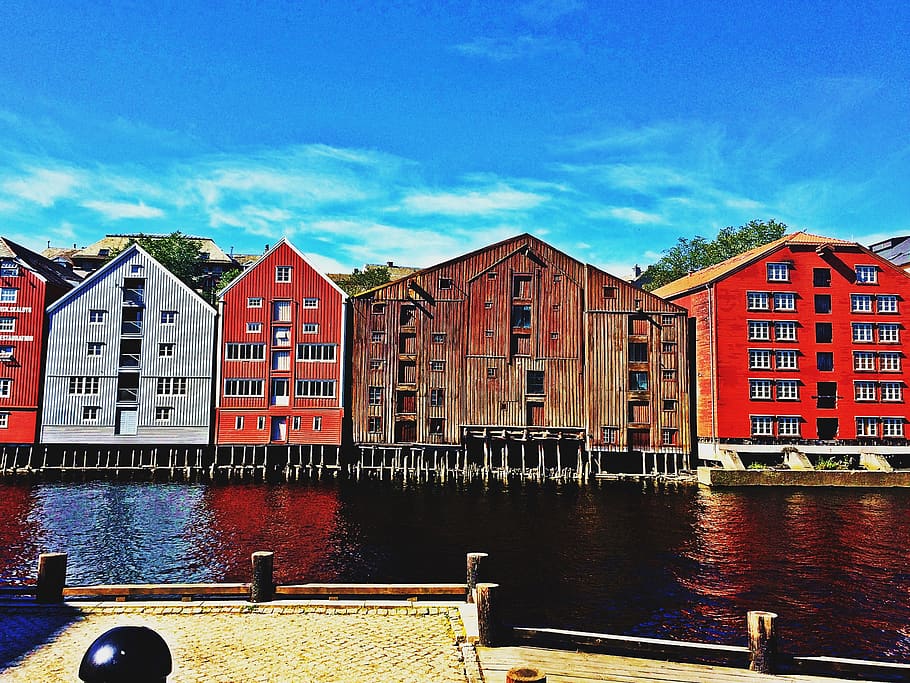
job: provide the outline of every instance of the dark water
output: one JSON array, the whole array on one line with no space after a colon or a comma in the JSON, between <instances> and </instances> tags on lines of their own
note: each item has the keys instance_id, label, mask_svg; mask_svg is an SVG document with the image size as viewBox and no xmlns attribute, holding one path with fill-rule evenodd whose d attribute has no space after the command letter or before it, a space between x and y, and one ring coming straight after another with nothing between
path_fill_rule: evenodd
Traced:
<instances>
[{"instance_id":1,"label":"dark water","mask_svg":"<svg viewBox=\"0 0 910 683\"><path fill-rule=\"evenodd\" d=\"M44 550L69 552L69 583L247 580L252 550L274 550L277 581L463 582L466 552L490 552L488 579L502 584L511 620L518 625L556 627L744 645L744 613L751 608L778 612L786 651L910 662L910 492L897 490L764 490L718 493L692 487L662 490L625 484L482 487L397 486L375 482L298 485L228 485L90 483L78 484L0 485L0 583L33 579L37 555Z\"/></svg>"}]
</instances>

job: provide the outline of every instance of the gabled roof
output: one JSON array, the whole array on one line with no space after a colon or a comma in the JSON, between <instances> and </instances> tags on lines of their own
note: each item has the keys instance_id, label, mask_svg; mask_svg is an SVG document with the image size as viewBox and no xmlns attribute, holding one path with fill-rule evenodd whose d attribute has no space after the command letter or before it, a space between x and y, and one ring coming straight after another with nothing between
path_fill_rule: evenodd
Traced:
<instances>
[{"instance_id":1,"label":"gabled roof","mask_svg":"<svg viewBox=\"0 0 910 683\"><path fill-rule=\"evenodd\" d=\"M305 264L339 292L343 300L347 299L347 294L331 279L312 264L301 251L294 246L286 237L282 237L276 244L263 254L254 262L247 266L241 274L232 281L218 293L218 297L219 301L223 299L224 295L239 282L245 278L251 272L258 267L260 263L275 251L283 244L287 245Z\"/></svg>"},{"instance_id":2,"label":"gabled roof","mask_svg":"<svg viewBox=\"0 0 910 683\"><path fill-rule=\"evenodd\" d=\"M6 238L0 237L0 257L17 259L26 267L41 277L49 284L66 288L70 288L78 284L82 280L79 276L54 262Z\"/></svg>"},{"instance_id":3,"label":"gabled roof","mask_svg":"<svg viewBox=\"0 0 910 683\"><path fill-rule=\"evenodd\" d=\"M782 237L767 244L757 247L721 262L685 276L654 290L653 294L665 298L673 297L717 281L786 246L793 245L803 245L821 247L828 245L832 247L843 246L864 248L854 242L815 235L800 231Z\"/></svg>"},{"instance_id":4,"label":"gabled roof","mask_svg":"<svg viewBox=\"0 0 910 683\"><path fill-rule=\"evenodd\" d=\"M898 236L869 245L871 251L901 267L907 266L910 262L910 236Z\"/></svg>"},{"instance_id":5,"label":"gabled roof","mask_svg":"<svg viewBox=\"0 0 910 683\"><path fill-rule=\"evenodd\" d=\"M72 289L46 309L49 313L59 308L67 302L74 298L93 285L97 281L103 280L109 273L117 268L125 261L132 257L136 252L145 256L153 263L157 264L159 268L178 284L178 286L190 293L209 310L212 315L216 315L216 310L195 291L172 273L150 254L137 244L134 243L88 276L76 287Z\"/></svg>"}]
</instances>

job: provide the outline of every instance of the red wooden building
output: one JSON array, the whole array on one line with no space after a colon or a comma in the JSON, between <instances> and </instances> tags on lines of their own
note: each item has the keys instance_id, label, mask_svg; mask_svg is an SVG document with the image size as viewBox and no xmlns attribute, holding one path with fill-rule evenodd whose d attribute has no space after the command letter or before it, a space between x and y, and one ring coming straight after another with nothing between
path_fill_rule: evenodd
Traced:
<instances>
[{"instance_id":1,"label":"red wooden building","mask_svg":"<svg viewBox=\"0 0 910 683\"><path fill-rule=\"evenodd\" d=\"M894 452L907 447L907 353L910 342L904 322L910 300L910 275L859 244L797 232L654 290L657 294L685 307L694 320L696 367L695 373L697 429L700 456L712 460L724 444L736 445L736 451L780 452L784 445L793 445L808 453Z\"/></svg>"},{"instance_id":2,"label":"red wooden building","mask_svg":"<svg viewBox=\"0 0 910 683\"><path fill-rule=\"evenodd\" d=\"M258 445L279 444L340 445L343 413L344 321L345 293L309 263L302 253L283 238L220 293L219 383L216 416L216 444L243 444Z\"/></svg>"},{"instance_id":3,"label":"red wooden building","mask_svg":"<svg viewBox=\"0 0 910 683\"><path fill-rule=\"evenodd\" d=\"M45 350L44 343L46 326L45 309L79 282L79 277L39 255L7 239L0 237L0 444L32 444L36 439L40 397L43 380Z\"/></svg>"}]
</instances>

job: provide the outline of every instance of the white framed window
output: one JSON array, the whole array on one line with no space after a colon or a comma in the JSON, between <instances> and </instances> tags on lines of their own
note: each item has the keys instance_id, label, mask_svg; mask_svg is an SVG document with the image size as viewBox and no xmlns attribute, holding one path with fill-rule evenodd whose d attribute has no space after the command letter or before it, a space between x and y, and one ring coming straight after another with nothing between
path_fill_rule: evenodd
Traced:
<instances>
[{"instance_id":1,"label":"white framed window","mask_svg":"<svg viewBox=\"0 0 910 683\"><path fill-rule=\"evenodd\" d=\"M336 382L331 380L300 379L296 381L295 393L297 397L312 398L335 398Z\"/></svg>"},{"instance_id":2,"label":"white framed window","mask_svg":"<svg viewBox=\"0 0 910 683\"><path fill-rule=\"evenodd\" d=\"M381 331L372 331L371 334L371 343L383 343L385 340L385 333Z\"/></svg>"},{"instance_id":3,"label":"white framed window","mask_svg":"<svg viewBox=\"0 0 910 683\"><path fill-rule=\"evenodd\" d=\"M368 433L382 433L382 418L379 416L368 416Z\"/></svg>"},{"instance_id":4,"label":"white framed window","mask_svg":"<svg viewBox=\"0 0 910 683\"><path fill-rule=\"evenodd\" d=\"M896 352L879 352L879 368L881 372L901 372L901 355Z\"/></svg>"},{"instance_id":5,"label":"white framed window","mask_svg":"<svg viewBox=\"0 0 910 683\"><path fill-rule=\"evenodd\" d=\"M15 356L15 346L11 345L0 345L0 361L3 361L13 359Z\"/></svg>"},{"instance_id":6,"label":"white framed window","mask_svg":"<svg viewBox=\"0 0 910 683\"><path fill-rule=\"evenodd\" d=\"M776 388L777 392L776 396L777 400L790 401L795 401L799 400L799 380L778 380Z\"/></svg>"},{"instance_id":7,"label":"white framed window","mask_svg":"<svg viewBox=\"0 0 910 683\"><path fill-rule=\"evenodd\" d=\"M225 350L225 359L231 361L263 361L265 358L265 343L227 343Z\"/></svg>"},{"instance_id":8,"label":"white framed window","mask_svg":"<svg viewBox=\"0 0 910 683\"><path fill-rule=\"evenodd\" d=\"M17 277L19 274L19 265L17 261L9 259L3 259L0 263L0 277Z\"/></svg>"},{"instance_id":9,"label":"white framed window","mask_svg":"<svg viewBox=\"0 0 910 683\"><path fill-rule=\"evenodd\" d=\"M0 317L0 332L14 332L16 324L16 317Z\"/></svg>"},{"instance_id":10,"label":"white framed window","mask_svg":"<svg viewBox=\"0 0 910 683\"><path fill-rule=\"evenodd\" d=\"M7 412L0 412L0 429L8 429L9 425L9 418L10 414Z\"/></svg>"},{"instance_id":11,"label":"white framed window","mask_svg":"<svg viewBox=\"0 0 910 683\"><path fill-rule=\"evenodd\" d=\"M877 305L877 309L879 313L898 313L898 299L897 295L881 295L881 294L876 297Z\"/></svg>"},{"instance_id":12,"label":"white framed window","mask_svg":"<svg viewBox=\"0 0 910 683\"><path fill-rule=\"evenodd\" d=\"M247 322L246 327L246 333L250 334L262 333L262 322Z\"/></svg>"},{"instance_id":13,"label":"white framed window","mask_svg":"<svg viewBox=\"0 0 910 683\"><path fill-rule=\"evenodd\" d=\"M319 299L312 297L307 297L303 299L303 309L318 309L319 305Z\"/></svg>"},{"instance_id":14,"label":"white framed window","mask_svg":"<svg viewBox=\"0 0 910 683\"><path fill-rule=\"evenodd\" d=\"M83 406L82 411L82 423L96 423L100 420L101 409L99 406Z\"/></svg>"},{"instance_id":15,"label":"white framed window","mask_svg":"<svg viewBox=\"0 0 910 683\"><path fill-rule=\"evenodd\" d=\"M336 345L332 344L307 344L297 343L296 358L297 361L311 362L334 362L336 359Z\"/></svg>"},{"instance_id":16,"label":"white framed window","mask_svg":"<svg viewBox=\"0 0 910 683\"><path fill-rule=\"evenodd\" d=\"M319 327L318 323L310 322L306 322L308 323L303 323L302 328L302 334L314 334L318 333L318 329Z\"/></svg>"},{"instance_id":17,"label":"white framed window","mask_svg":"<svg viewBox=\"0 0 910 683\"><path fill-rule=\"evenodd\" d=\"M275 279L276 283L291 283L292 267L290 266L276 266L275 275Z\"/></svg>"},{"instance_id":18,"label":"white framed window","mask_svg":"<svg viewBox=\"0 0 910 683\"><path fill-rule=\"evenodd\" d=\"M157 406L155 409L155 420L158 422L165 422L170 421L173 414L173 408L168 406Z\"/></svg>"},{"instance_id":19,"label":"white framed window","mask_svg":"<svg viewBox=\"0 0 910 683\"><path fill-rule=\"evenodd\" d=\"M383 315L386 310L386 302L375 302L371 304L371 315Z\"/></svg>"},{"instance_id":20,"label":"white framed window","mask_svg":"<svg viewBox=\"0 0 910 683\"><path fill-rule=\"evenodd\" d=\"M869 294L850 294L851 304L851 312L858 313L871 313L873 310L873 296Z\"/></svg>"},{"instance_id":21,"label":"white framed window","mask_svg":"<svg viewBox=\"0 0 910 683\"><path fill-rule=\"evenodd\" d=\"M18 298L18 288L13 288L4 287L0 289L0 303L16 303Z\"/></svg>"},{"instance_id":22,"label":"white framed window","mask_svg":"<svg viewBox=\"0 0 910 683\"><path fill-rule=\"evenodd\" d=\"M878 335L880 343L900 343L900 325L893 323L878 323Z\"/></svg>"},{"instance_id":23,"label":"white framed window","mask_svg":"<svg viewBox=\"0 0 910 683\"><path fill-rule=\"evenodd\" d=\"M766 263L767 271L767 280L770 282L785 282L789 281L789 264L785 263Z\"/></svg>"},{"instance_id":24,"label":"white framed window","mask_svg":"<svg viewBox=\"0 0 910 683\"><path fill-rule=\"evenodd\" d=\"M748 340L765 341L770 340L770 322L766 321L753 321L751 320L747 322L748 328Z\"/></svg>"},{"instance_id":25,"label":"white framed window","mask_svg":"<svg viewBox=\"0 0 910 683\"><path fill-rule=\"evenodd\" d=\"M877 284L877 276L878 270L877 266L863 265L855 265L856 282L859 284Z\"/></svg>"},{"instance_id":26,"label":"white framed window","mask_svg":"<svg viewBox=\"0 0 910 683\"><path fill-rule=\"evenodd\" d=\"M89 311L89 324L103 324L105 320L106 310L94 309Z\"/></svg>"},{"instance_id":27,"label":"white framed window","mask_svg":"<svg viewBox=\"0 0 910 683\"><path fill-rule=\"evenodd\" d=\"M755 400L771 400L772 396L772 384L771 380L763 379L749 379L750 395L750 399Z\"/></svg>"},{"instance_id":28,"label":"white framed window","mask_svg":"<svg viewBox=\"0 0 910 683\"><path fill-rule=\"evenodd\" d=\"M247 308L263 308L263 299L260 297L248 297L247 300Z\"/></svg>"},{"instance_id":29,"label":"white framed window","mask_svg":"<svg viewBox=\"0 0 910 683\"><path fill-rule=\"evenodd\" d=\"M175 353L176 345L175 343L159 343L158 348L158 356L161 358L170 358L174 357Z\"/></svg>"},{"instance_id":30,"label":"white framed window","mask_svg":"<svg viewBox=\"0 0 910 683\"><path fill-rule=\"evenodd\" d=\"M447 290L452 288L452 279L447 277L440 277L438 281L438 285L439 289L443 290Z\"/></svg>"},{"instance_id":31,"label":"white framed window","mask_svg":"<svg viewBox=\"0 0 910 683\"><path fill-rule=\"evenodd\" d=\"M12 380L8 378L2 378L0 381L0 398L9 398L11 395Z\"/></svg>"},{"instance_id":32,"label":"white framed window","mask_svg":"<svg viewBox=\"0 0 910 683\"><path fill-rule=\"evenodd\" d=\"M166 311L161 311L160 323L166 325L172 325L176 324L177 316L177 311L170 310Z\"/></svg>"},{"instance_id":33,"label":"white framed window","mask_svg":"<svg viewBox=\"0 0 910 683\"><path fill-rule=\"evenodd\" d=\"M300 430L301 426L301 418L298 414L298 416L294 416L292 420L292 429L295 430Z\"/></svg>"},{"instance_id":34,"label":"white framed window","mask_svg":"<svg viewBox=\"0 0 910 683\"><path fill-rule=\"evenodd\" d=\"M244 425L244 417L242 416L236 416L235 419L235 430L242 430Z\"/></svg>"},{"instance_id":35,"label":"white framed window","mask_svg":"<svg viewBox=\"0 0 910 683\"><path fill-rule=\"evenodd\" d=\"M266 425L266 417L264 416L257 416L257 429L260 430L264 430Z\"/></svg>"},{"instance_id":36,"label":"white framed window","mask_svg":"<svg viewBox=\"0 0 910 683\"><path fill-rule=\"evenodd\" d=\"M100 393L100 377L75 376L69 377L68 386L68 393L72 395L95 395Z\"/></svg>"},{"instance_id":37,"label":"white framed window","mask_svg":"<svg viewBox=\"0 0 910 683\"><path fill-rule=\"evenodd\" d=\"M883 417L881 420L883 437L903 437L904 433L904 418L900 417Z\"/></svg>"},{"instance_id":38,"label":"white framed window","mask_svg":"<svg viewBox=\"0 0 910 683\"><path fill-rule=\"evenodd\" d=\"M225 380L224 391L224 395L230 397L260 397L264 395L264 380L260 379L230 379Z\"/></svg>"},{"instance_id":39,"label":"white framed window","mask_svg":"<svg viewBox=\"0 0 910 683\"><path fill-rule=\"evenodd\" d=\"M144 270L144 266L141 264L130 264L129 270L131 275L141 275Z\"/></svg>"},{"instance_id":40,"label":"white framed window","mask_svg":"<svg viewBox=\"0 0 910 683\"><path fill-rule=\"evenodd\" d=\"M776 353L776 368L779 370L798 370L798 355L796 350L778 350Z\"/></svg>"},{"instance_id":41,"label":"white framed window","mask_svg":"<svg viewBox=\"0 0 910 683\"><path fill-rule=\"evenodd\" d=\"M775 341L797 341L797 323L794 321L779 321L774 323L775 331Z\"/></svg>"},{"instance_id":42,"label":"white framed window","mask_svg":"<svg viewBox=\"0 0 910 683\"><path fill-rule=\"evenodd\" d=\"M773 295L774 309L777 311L796 311L796 301L795 294L790 292L775 292Z\"/></svg>"},{"instance_id":43,"label":"white framed window","mask_svg":"<svg viewBox=\"0 0 910 683\"><path fill-rule=\"evenodd\" d=\"M104 342L87 342L87 357L99 357L103 355L104 346Z\"/></svg>"},{"instance_id":44,"label":"white framed window","mask_svg":"<svg viewBox=\"0 0 910 683\"><path fill-rule=\"evenodd\" d=\"M773 436L774 417L768 416L751 416L750 420L751 424L751 432L752 436Z\"/></svg>"},{"instance_id":45,"label":"white framed window","mask_svg":"<svg viewBox=\"0 0 910 683\"><path fill-rule=\"evenodd\" d=\"M312 431L322 431L322 416L313 416Z\"/></svg>"},{"instance_id":46,"label":"white framed window","mask_svg":"<svg viewBox=\"0 0 910 683\"><path fill-rule=\"evenodd\" d=\"M862 352L856 351L853 353L854 367L854 371L875 371L875 354L872 352Z\"/></svg>"},{"instance_id":47,"label":"white framed window","mask_svg":"<svg viewBox=\"0 0 910 683\"><path fill-rule=\"evenodd\" d=\"M876 383L871 381L854 381L854 392L855 400L859 402L868 402L876 400Z\"/></svg>"},{"instance_id":48,"label":"white framed window","mask_svg":"<svg viewBox=\"0 0 910 683\"><path fill-rule=\"evenodd\" d=\"M856 437L875 437L878 433L878 419L874 417L856 417Z\"/></svg>"},{"instance_id":49,"label":"white framed window","mask_svg":"<svg viewBox=\"0 0 910 683\"><path fill-rule=\"evenodd\" d=\"M382 367L384 362L383 359L370 359L369 366L370 370L380 370Z\"/></svg>"},{"instance_id":50,"label":"white framed window","mask_svg":"<svg viewBox=\"0 0 910 683\"><path fill-rule=\"evenodd\" d=\"M852 339L854 343L870 343L874 341L874 328L872 323L852 323Z\"/></svg>"},{"instance_id":51,"label":"white framed window","mask_svg":"<svg viewBox=\"0 0 910 683\"><path fill-rule=\"evenodd\" d=\"M156 395L186 395L187 391L187 378L177 377L158 377L156 383Z\"/></svg>"},{"instance_id":52,"label":"white framed window","mask_svg":"<svg viewBox=\"0 0 910 683\"><path fill-rule=\"evenodd\" d=\"M437 372L445 372L445 364L446 366L445 360L430 360L429 367L430 371Z\"/></svg>"},{"instance_id":53,"label":"white framed window","mask_svg":"<svg viewBox=\"0 0 910 683\"><path fill-rule=\"evenodd\" d=\"M749 349L749 369L771 369L771 351L767 350L759 350Z\"/></svg>"},{"instance_id":54,"label":"white framed window","mask_svg":"<svg viewBox=\"0 0 910 683\"><path fill-rule=\"evenodd\" d=\"M769 294L766 292L755 292L751 291L747 293L747 306L748 310L769 310Z\"/></svg>"},{"instance_id":55,"label":"white framed window","mask_svg":"<svg viewBox=\"0 0 910 683\"><path fill-rule=\"evenodd\" d=\"M778 419L778 436L798 437L800 434L801 418L796 416L780 416Z\"/></svg>"},{"instance_id":56,"label":"white framed window","mask_svg":"<svg viewBox=\"0 0 910 683\"><path fill-rule=\"evenodd\" d=\"M881 382L881 400L884 402L902 402L902 388L903 386L901 382Z\"/></svg>"},{"instance_id":57,"label":"white framed window","mask_svg":"<svg viewBox=\"0 0 910 683\"><path fill-rule=\"evenodd\" d=\"M446 333L432 333L432 343L436 343L438 344L445 343L446 339Z\"/></svg>"}]
</instances>

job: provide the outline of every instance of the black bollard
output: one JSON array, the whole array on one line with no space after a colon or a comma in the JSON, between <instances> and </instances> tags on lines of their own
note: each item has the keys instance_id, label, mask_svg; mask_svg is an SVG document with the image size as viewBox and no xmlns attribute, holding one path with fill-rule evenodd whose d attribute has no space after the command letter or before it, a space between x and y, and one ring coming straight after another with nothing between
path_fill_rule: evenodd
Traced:
<instances>
[{"instance_id":1,"label":"black bollard","mask_svg":"<svg viewBox=\"0 0 910 683\"><path fill-rule=\"evenodd\" d=\"M154 631L144 626L121 626L112 629L99 636L89 647L82 659L78 673L80 680L90 683L166 683L166 679L172 670L172 660L169 648L161 636Z\"/></svg>"}]
</instances>

